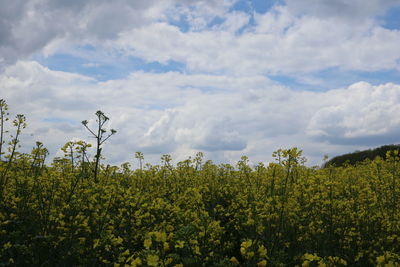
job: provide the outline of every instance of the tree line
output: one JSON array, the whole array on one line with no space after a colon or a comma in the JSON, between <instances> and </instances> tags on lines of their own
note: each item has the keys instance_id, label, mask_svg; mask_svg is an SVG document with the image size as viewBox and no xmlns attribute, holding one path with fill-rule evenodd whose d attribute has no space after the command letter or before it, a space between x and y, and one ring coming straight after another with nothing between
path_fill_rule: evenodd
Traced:
<instances>
[{"instance_id":1,"label":"tree line","mask_svg":"<svg viewBox=\"0 0 400 267\"><path fill-rule=\"evenodd\" d=\"M357 151L333 157L333 158L328 161L324 164L324 167L333 166L338 166L336 167L347 165L345 164L354 165L367 159L372 160L379 156L379 157L384 159L389 151L391 151L400 150L400 145L398 144L391 144L389 145L385 145L372 149L365 150L361 151Z\"/></svg>"}]
</instances>

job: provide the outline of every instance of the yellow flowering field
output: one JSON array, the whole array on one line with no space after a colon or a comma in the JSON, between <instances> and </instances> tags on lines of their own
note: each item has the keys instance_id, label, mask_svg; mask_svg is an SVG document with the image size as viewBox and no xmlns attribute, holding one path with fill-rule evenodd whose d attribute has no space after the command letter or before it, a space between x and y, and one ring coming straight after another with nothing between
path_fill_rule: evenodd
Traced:
<instances>
[{"instance_id":1,"label":"yellow flowering field","mask_svg":"<svg viewBox=\"0 0 400 267\"><path fill-rule=\"evenodd\" d=\"M306 167L300 151L296 148L274 152L276 162L265 166L261 164L250 167L247 158L243 157L235 166L224 164L217 165L209 161L203 162L201 154L172 166L170 156L164 156L161 165L153 166L148 164L141 169L131 170L127 163L119 167L101 166L98 183L94 181L90 172L85 171L85 163L72 162L69 157L56 159L51 166L46 166L38 161L42 147L38 146L30 155L19 154L12 165L2 162L0 166L1 180L0 225L0 266L366 266L400 266L400 213L399 208L400 186L400 163L397 152L388 153L387 158L363 162L354 166L319 168Z\"/></svg>"}]
</instances>

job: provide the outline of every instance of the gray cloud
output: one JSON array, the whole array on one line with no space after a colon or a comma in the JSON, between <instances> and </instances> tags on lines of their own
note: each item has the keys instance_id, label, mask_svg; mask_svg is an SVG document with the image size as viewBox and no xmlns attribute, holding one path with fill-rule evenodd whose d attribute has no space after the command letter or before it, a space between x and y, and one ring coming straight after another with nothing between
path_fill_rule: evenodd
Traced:
<instances>
[{"instance_id":1,"label":"gray cloud","mask_svg":"<svg viewBox=\"0 0 400 267\"><path fill-rule=\"evenodd\" d=\"M237 123L233 118L227 117L223 115L221 118L216 119L215 117L210 119L207 123L208 125L203 126L204 130L197 133L200 138L193 144L193 148L199 150L203 150L211 152L220 151L241 151L246 148L247 142L244 133L239 133L237 127L235 127Z\"/></svg>"},{"instance_id":2,"label":"gray cloud","mask_svg":"<svg viewBox=\"0 0 400 267\"><path fill-rule=\"evenodd\" d=\"M106 40L114 39L123 31L139 27L148 23L165 19L164 11L180 3L187 5L201 5L216 8L220 6L219 1L212 0L202 1L176 0L137 0L133 1L125 0L110 1L100 0L74 0L70 1L56 0L33 0L29 1L19 0L0 0L0 71L6 66L12 64L19 59L26 59L34 53L41 52L44 48L49 51L72 44L84 45L89 43L96 45Z\"/></svg>"}]
</instances>

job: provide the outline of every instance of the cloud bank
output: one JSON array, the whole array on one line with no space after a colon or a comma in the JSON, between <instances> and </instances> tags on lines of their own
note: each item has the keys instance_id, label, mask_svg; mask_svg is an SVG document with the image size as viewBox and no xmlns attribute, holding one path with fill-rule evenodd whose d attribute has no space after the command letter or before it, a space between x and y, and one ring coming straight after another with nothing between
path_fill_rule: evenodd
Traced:
<instances>
[{"instance_id":1,"label":"cloud bank","mask_svg":"<svg viewBox=\"0 0 400 267\"><path fill-rule=\"evenodd\" d=\"M63 143L73 138L87 139L87 134L79 122L84 119L93 119L93 110L102 109L111 119L110 127L120 131L105 149L114 163L126 160L126 155L132 155L136 151L143 151L151 160L156 161L161 154L171 154L178 160L194 155L196 151L205 151L210 158L217 160L235 160L243 154L249 154L255 162L270 160L270 153L278 148L294 145L314 148L308 151L314 153L320 150L327 153L334 145L338 148L350 145L379 145L383 139L400 135L400 121L395 115L400 103L400 86L393 84L374 86L364 82L357 83L348 87L324 92L294 91L269 80L262 76L231 77L222 75L191 75L172 72L157 74L136 72L126 79L101 82L79 75L49 70L35 62L21 62L6 70L0 77L0 81L11 107L21 113L26 113L29 119L28 138L31 143L37 138L54 148L62 147ZM317 162L321 158L309 158L313 162ZM367 144L364 138L369 138Z\"/></svg>"},{"instance_id":2,"label":"cloud bank","mask_svg":"<svg viewBox=\"0 0 400 267\"><path fill-rule=\"evenodd\" d=\"M5 98L14 112L27 114L29 126L23 138L26 143L33 146L35 139L44 142L54 155L66 141L78 138L90 140L79 122L85 119L92 119L96 110L103 110L111 119L109 126L119 131L104 148L109 161L114 164L132 160L135 151L143 151L149 162L156 163L162 154L171 154L177 162L200 151L206 152L207 157L218 162L224 161L235 162L245 153L254 162L271 160L271 153L278 148L296 146L304 149L311 164L319 164L324 154L332 155L400 141L400 120L396 115L400 102L400 26L388 27L389 13L400 9L400 2L393 0L377 1L328 1L290 0L273 2L265 11L259 8L256 1L176 0L127 1L53 1L47 0L11 1L0 0L0 98Z\"/></svg>"}]
</instances>

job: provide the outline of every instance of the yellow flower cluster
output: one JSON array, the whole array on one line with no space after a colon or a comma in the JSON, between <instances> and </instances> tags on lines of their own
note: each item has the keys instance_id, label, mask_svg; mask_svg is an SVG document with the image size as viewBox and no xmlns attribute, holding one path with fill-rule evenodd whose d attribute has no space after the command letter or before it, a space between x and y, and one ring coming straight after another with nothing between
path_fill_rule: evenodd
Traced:
<instances>
[{"instance_id":1,"label":"yellow flower cluster","mask_svg":"<svg viewBox=\"0 0 400 267\"><path fill-rule=\"evenodd\" d=\"M121 168L102 166L98 183L94 182L88 171L91 167L83 168L71 165L68 157L54 162L52 166L32 169L32 158L21 154L8 171L0 196L0 266L224 266L400 266L400 162L397 153L389 153L386 158L363 162L355 166L316 168L305 167L300 149L278 150L275 154L277 161L266 166L260 164L251 168L244 156L235 167L227 164L216 165L209 161L203 163L199 157L172 166L168 157L164 157L163 166L147 166L141 169L131 171L126 163ZM6 168L5 163L0 163L0 170Z\"/></svg>"}]
</instances>

